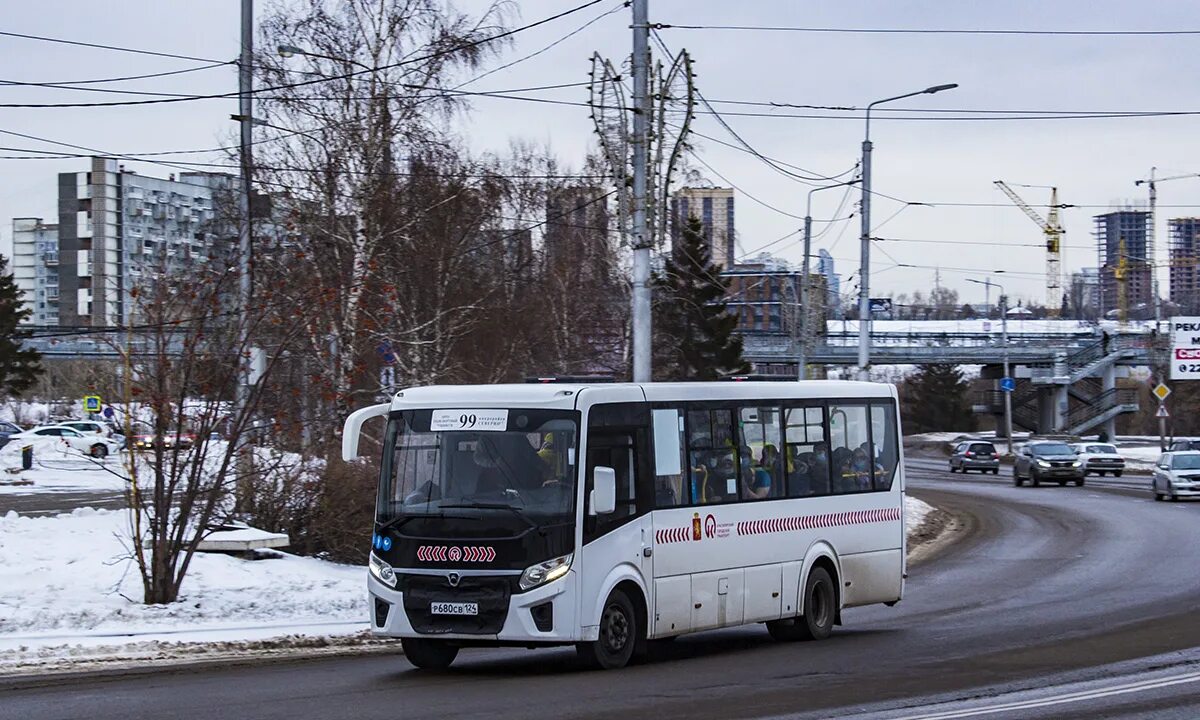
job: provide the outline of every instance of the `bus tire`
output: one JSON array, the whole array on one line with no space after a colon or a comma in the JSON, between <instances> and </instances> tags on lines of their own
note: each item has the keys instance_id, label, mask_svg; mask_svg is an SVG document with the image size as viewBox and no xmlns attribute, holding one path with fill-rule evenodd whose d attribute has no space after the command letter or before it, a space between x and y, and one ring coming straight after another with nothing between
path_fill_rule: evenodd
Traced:
<instances>
[{"instance_id":1,"label":"bus tire","mask_svg":"<svg viewBox=\"0 0 1200 720\"><path fill-rule=\"evenodd\" d=\"M598 640L591 642L580 643L576 646L578 656L587 666L598 669L618 669L628 665L639 642L641 632L633 604L622 590L614 589L606 601L601 614Z\"/></svg>"},{"instance_id":2,"label":"bus tire","mask_svg":"<svg viewBox=\"0 0 1200 720\"><path fill-rule=\"evenodd\" d=\"M411 664L420 669L429 670L443 670L449 667L456 658L459 648L444 641L433 640L420 638L403 638L401 642L405 656Z\"/></svg>"},{"instance_id":3,"label":"bus tire","mask_svg":"<svg viewBox=\"0 0 1200 720\"><path fill-rule=\"evenodd\" d=\"M805 583L804 600L805 615L767 622L767 629L772 638L779 641L820 640L827 638L832 632L837 613L836 606L836 595L833 582L825 568L817 567L811 570Z\"/></svg>"}]
</instances>

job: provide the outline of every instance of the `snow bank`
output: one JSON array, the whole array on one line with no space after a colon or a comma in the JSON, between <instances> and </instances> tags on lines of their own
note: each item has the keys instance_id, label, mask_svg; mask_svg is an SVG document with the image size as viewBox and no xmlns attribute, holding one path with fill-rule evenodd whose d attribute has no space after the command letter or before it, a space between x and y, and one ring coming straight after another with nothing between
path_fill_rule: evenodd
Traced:
<instances>
[{"instance_id":1,"label":"snow bank","mask_svg":"<svg viewBox=\"0 0 1200 720\"><path fill-rule=\"evenodd\" d=\"M196 554L184 583L179 602L166 606L147 606L138 602L142 595L140 576L127 546L127 512L84 508L53 517L24 517L12 511L0 518L0 666L8 651L39 646L113 641L118 636L165 637L177 642L247 639L287 635L310 628L317 634L354 633L366 629L365 569L281 553L277 559L247 560L224 555Z\"/></svg>"},{"instance_id":2,"label":"snow bank","mask_svg":"<svg viewBox=\"0 0 1200 720\"><path fill-rule=\"evenodd\" d=\"M919 499L909 496L905 496L905 528L906 534L910 536L917 531L928 515L934 510L933 506Z\"/></svg>"}]
</instances>

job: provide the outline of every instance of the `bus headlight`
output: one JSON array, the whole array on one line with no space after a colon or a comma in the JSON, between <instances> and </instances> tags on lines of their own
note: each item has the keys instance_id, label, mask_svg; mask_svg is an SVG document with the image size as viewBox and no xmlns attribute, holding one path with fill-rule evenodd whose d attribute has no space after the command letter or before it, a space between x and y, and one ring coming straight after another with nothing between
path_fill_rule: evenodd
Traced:
<instances>
[{"instance_id":1,"label":"bus headlight","mask_svg":"<svg viewBox=\"0 0 1200 720\"><path fill-rule=\"evenodd\" d=\"M573 558L573 554L569 554L529 567L523 572L519 581L520 590L528 590L545 583L550 582L563 576L569 571Z\"/></svg>"},{"instance_id":2,"label":"bus headlight","mask_svg":"<svg viewBox=\"0 0 1200 720\"><path fill-rule=\"evenodd\" d=\"M369 571L376 579L394 589L397 583L397 577L392 567L373 553L369 554Z\"/></svg>"}]
</instances>

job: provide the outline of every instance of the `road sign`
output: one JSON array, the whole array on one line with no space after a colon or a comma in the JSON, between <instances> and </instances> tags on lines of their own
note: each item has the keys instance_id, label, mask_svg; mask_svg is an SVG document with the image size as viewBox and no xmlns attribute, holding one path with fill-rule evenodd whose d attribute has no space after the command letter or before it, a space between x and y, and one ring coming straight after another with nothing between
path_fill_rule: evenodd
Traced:
<instances>
[{"instance_id":1,"label":"road sign","mask_svg":"<svg viewBox=\"0 0 1200 720\"><path fill-rule=\"evenodd\" d=\"M1156 417L1161 418L1169 418L1170 416L1168 411L1165 405L1160 404L1156 413Z\"/></svg>"},{"instance_id":2,"label":"road sign","mask_svg":"<svg viewBox=\"0 0 1200 720\"><path fill-rule=\"evenodd\" d=\"M90 413L97 413L101 411L102 403L101 397L97 395L88 395L83 398L84 411Z\"/></svg>"},{"instance_id":3,"label":"road sign","mask_svg":"<svg viewBox=\"0 0 1200 720\"><path fill-rule=\"evenodd\" d=\"M1013 392L1015 389L1015 379L1011 377L1005 377L1000 379L1000 387L1002 391L1007 392Z\"/></svg>"},{"instance_id":4,"label":"road sign","mask_svg":"<svg viewBox=\"0 0 1200 720\"><path fill-rule=\"evenodd\" d=\"M1171 317L1170 328L1172 342L1171 353L1171 379L1178 380L1200 379L1200 317L1192 316Z\"/></svg>"},{"instance_id":5,"label":"road sign","mask_svg":"<svg viewBox=\"0 0 1200 720\"><path fill-rule=\"evenodd\" d=\"M1158 398L1160 402L1165 400L1171 393L1171 390L1164 383L1160 383L1155 387L1153 388L1152 393Z\"/></svg>"},{"instance_id":6,"label":"road sign","mask_svg":"<svg viewBox=\"0 0 1200 720\"><path fill-rule=\"evenodd\" d=\"M103 411L103 416L107 419L111 420L115 416L115 412L111 406L106 406Z\"/></svg>"}]
</instances>

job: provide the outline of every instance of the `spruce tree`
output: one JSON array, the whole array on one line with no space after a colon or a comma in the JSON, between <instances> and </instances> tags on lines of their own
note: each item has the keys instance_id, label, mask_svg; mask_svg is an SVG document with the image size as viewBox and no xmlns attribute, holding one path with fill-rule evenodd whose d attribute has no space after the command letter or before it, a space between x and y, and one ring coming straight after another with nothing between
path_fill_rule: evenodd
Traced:
<instances>
[{"instance_id":1,"label":"spruce tree","mask_svg":"<svg viewBox=\"0 0 1200 720\"><path fill-rule=\"evenodd\" d=\"M19 329L19 323L29 317L33 311L22 303L20 290L9 273L7 259L0 255L0 391L9 394L19 394L33 384L42 371L39 353L35 350L22 350L22 340L30 336L30 332Z\"/></svg>"},{"instance_id":2,"label":"spruce tree","mask_svg":"<svg viewBox=\"0 0 1200 720\"><path fill-rule=\"evenodd\" d=\"M692 217L680 234L666 262L662 273L655 278L655 378L663 380L713 380L726 375L747 372L749 367L742 357L742 340L736 333L737 317L727 309L728 284L711 258L711 251L699 219Z\"/></svg>"},{"instance_id":3,"label":"spruce tree","mask_svg":"<svg viewBox=\"0 0 1200 720\"><path fill-rule=\"evenodd\" d=\"M976 421L969 402L969 383L958 366L951 364L929 364L919 366L917 371L906 379L901 387L903 413L908 429L917 432L944 431L969 431L975 429Z\"/></svg>"}]
</instances>

